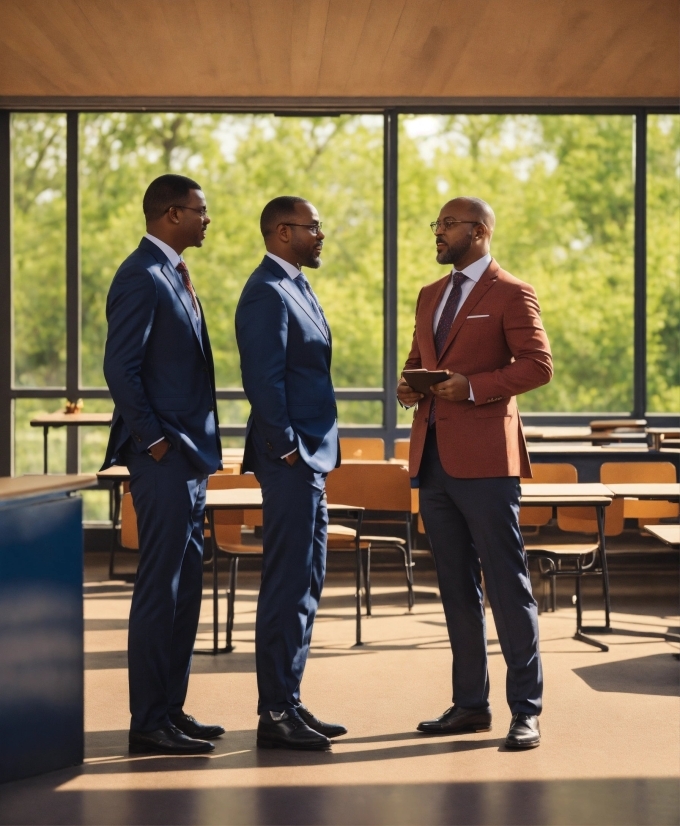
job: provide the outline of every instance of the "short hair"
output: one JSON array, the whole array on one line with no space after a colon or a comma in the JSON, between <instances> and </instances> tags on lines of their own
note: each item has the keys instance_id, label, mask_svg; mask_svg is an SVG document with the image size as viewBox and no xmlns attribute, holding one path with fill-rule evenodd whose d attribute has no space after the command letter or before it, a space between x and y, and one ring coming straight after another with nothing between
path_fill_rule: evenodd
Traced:
<instances>
[{"instance_id":1,"label":"short hair","mask_svg":"<svg viewBox=\"0 0 680 826\"><path fill-rule=\"evenodd\" d=\"M163 216L171 206L180 205L185 201L191 190L201 190L201 186L194 180L185 176L176 174L164 174L151 182L146 191L143 200L143 209L146 220L151 221L156 220Z\"/></svg>"},{"instance_id":2,"label":"short hair","mask_svg":"<svg viewBox=\"0 0 680 826\"><path fill-rule=\"evenodd\" d=\"M270 201L264 208L261 214L260 221L260 228L263 238L275 231L278 225L295 216L295 211L297 203L309 203L305 198L294 196L279 196Z\"/></svg>"}]
</instances>

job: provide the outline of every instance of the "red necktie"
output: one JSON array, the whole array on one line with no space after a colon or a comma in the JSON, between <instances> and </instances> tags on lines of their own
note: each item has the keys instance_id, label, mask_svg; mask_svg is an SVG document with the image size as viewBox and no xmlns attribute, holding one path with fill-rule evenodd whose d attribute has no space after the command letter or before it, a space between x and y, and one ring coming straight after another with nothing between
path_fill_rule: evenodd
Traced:
<instances>
[{"instance_id":1,"label":"red necktie","mask_svg":"<svg viewBox=\"0 0 680 826\"><path fill-rule=\"evenodd\" d=\"M452 287L444 307L437 326L435 337L435 345L438 359L442 353L450 332L460 301L462 293L462 283L466 280L467 276L460 272L452 272ZM433 398L429 413L428 422L428 426L432 427L435 423L436 398Z\"/></svg>"},{"instance_id":2,"label":"red necktie","mask_svg":"<svg viewBox=\"0 0 680 826\"><path fill-rule=\"evenodd\" d=\"M195 292L190 277L188 269L184 261L180 261L176 266L176 270L181 274L184 286L190 296L195 313L198 318L199 313L198 306Z\"/></svg>"}]
</instances>

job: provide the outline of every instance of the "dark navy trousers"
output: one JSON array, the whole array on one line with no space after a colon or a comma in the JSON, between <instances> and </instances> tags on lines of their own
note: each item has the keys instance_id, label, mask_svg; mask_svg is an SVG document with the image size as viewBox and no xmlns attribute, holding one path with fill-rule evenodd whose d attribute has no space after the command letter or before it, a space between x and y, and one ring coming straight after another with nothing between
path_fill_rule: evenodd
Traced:
<instances>
[{"instance_id":1,"label":"dark navy trousers","mask_svg":"<svg viewBox=\"0 0 680 826\"><path fill-rule=\"evenodd\" d=\"M198 472L182 453L171 447L159 463L147 454L127 451L125 458L131 474L130 487L137 516L139 539L139 565L134 587L129 624L128 653L131 729L137 731L153 731L167 724L170 715L181 712L185 700L200 610L202 592L203 526L207 476Z\"/></svg>"},{"instance_id":2,"label":"dark navy trousers","mask_svg":"<svg viewBox=\"0 0 680 826\"><path fill-rule=\"evenodd\" d=\"M281 712L296 706L300 700L300 686L309 651L313 626L325 578L327 525L328 521L325 493L325 474L312 470L301 458L291 467L286 461L259 454L256 463L256 476L261 485L263 498L263 552L262 577L256 616L256 661L258 692L258 713L269 711Z\"/></svg>"},{"instance_id":3,"label":"dark navy trousers","mask_svg":"<svg viewBox=\"0 0 680 826\"><path fill-rule=\"evenodd\" d=\"M449 476L441 466L434 429L428 432L419 476L421 512L434 557L453 656L453 702L463 708L482 708L488 706L489 687L482 573L502 652L507 666L506 695L512 713L540 714L542 706L542 670L538 644L537 604L533 596L518 518L519 512L520 485L517 477L463 479Z\"/></svg>"}]
</instances>

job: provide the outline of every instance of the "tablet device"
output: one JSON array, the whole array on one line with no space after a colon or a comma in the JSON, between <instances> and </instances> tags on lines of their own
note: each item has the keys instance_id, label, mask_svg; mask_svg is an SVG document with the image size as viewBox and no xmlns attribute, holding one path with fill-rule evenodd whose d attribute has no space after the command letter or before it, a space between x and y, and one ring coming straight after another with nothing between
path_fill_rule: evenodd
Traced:
<instances>
[{"instance_id":1,"label":"tablet device","mask_svg":"<svg viewBox=\"0 0 680 826\"><path fill-rule=\"evenodd\" d=\"M402 376L412 389L416 391L424 394L428 393L432 385L442 382L449 378L449 374L444 370L429 371L424 369L417 369L413 370L403 370Z\"/></svg>"}]
</instances>

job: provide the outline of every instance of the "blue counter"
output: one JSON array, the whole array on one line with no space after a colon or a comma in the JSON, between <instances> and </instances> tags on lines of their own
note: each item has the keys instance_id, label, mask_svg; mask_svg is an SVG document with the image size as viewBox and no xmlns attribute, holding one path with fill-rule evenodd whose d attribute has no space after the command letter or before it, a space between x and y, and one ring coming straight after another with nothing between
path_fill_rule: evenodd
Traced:
<instances>
[{"instance_id":1,"label":"blue counter","mask_svg":"<svg viewBox=\"0 0 680 826\"><path fill-rule=\"evenodd\" d=\"M79 764L83 761L84 714L83 697L83 555L82 499L69 493L93 485L92 476L0 478L0 783Z\"/></svg>"}]
</instances>

